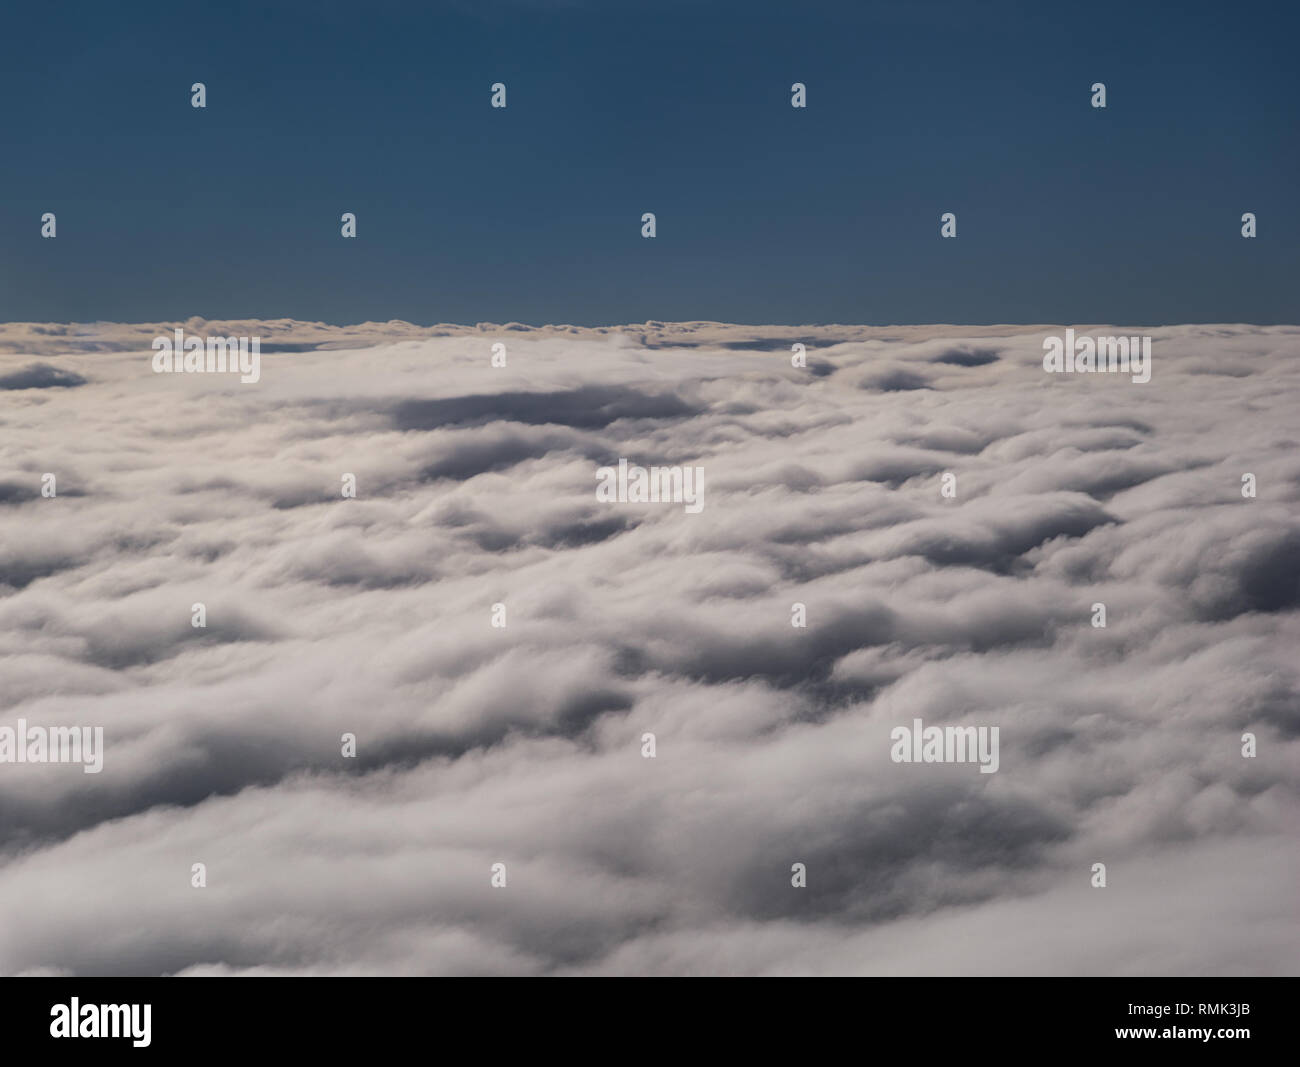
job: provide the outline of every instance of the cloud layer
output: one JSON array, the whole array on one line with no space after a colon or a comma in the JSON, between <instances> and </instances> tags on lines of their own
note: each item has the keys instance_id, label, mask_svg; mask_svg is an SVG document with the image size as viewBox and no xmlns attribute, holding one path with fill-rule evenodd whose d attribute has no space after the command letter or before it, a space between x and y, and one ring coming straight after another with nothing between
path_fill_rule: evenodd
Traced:
<instances>
[{"instance_id":1,"label":"cloud layer","mask_svg":"<svg viewBox=\"0 0 1300 1067\"><path fill-rule=\"evenodd\" d=\"M1296 423L1300 328L1190 325L1153 330L1152 380L1044 374L1041 327L746 327L694 322L608 329L190 322L189 332L263 336L262 380L151 373L149 341L175 324L0 327L0 646L4 724L104 726L105 769L0 763L0 915L0 973L895 974L1296 974L1300 950L1293 891L1300 873L1300 464ZM1000 727L1001 768L891 762L889 730L913 722ZM619 461L702 466L705 509L597 501L596 468ZM1092 864L1106 863L1108 887L1090 887ZM357 758L340 756L341 734L357 735ZM790 366L793 343L807 346L808 369ZM190 888L195 862L207 865L208 888ZM807 888L791 887L791 864L807 865ZM1258 737L1258 757L1241 757L1244 732ZM488 882L496 862L509 870L505 890ZM807 628L791 627L793 603L806 605ZM194 603L206 605L207 628L190 626ZM57 497L42 497L42 474L56 474ZM495 603L506 604L508 626L489 625Z\"/></svg>"}]
</instances>

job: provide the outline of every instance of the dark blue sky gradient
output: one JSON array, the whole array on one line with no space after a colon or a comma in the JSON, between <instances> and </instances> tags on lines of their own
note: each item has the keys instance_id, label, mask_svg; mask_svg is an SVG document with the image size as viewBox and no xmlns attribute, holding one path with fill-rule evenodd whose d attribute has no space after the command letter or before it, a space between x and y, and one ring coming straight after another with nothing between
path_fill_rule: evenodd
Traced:
<instances>
[{"instance_id":1,"label":"dark blue sky gradient","mask_svg":"<svg viewBox=\"0 0 1300 1067\"><path fill-rule=\"evenodd\" d=\"M375 320L602 324L695 318L757 323L1300 322L1300 65L1294 3L860 3L558 2L471 3L33 3L7 10L0 51L0 320L70 321L285 317L341 323ZM508 83L508 109L489 108L489 84ZM958 213L958 239L939 238L939 215ZM808 109L790 108L791 82L808 84ZM358 239L338 236L343 211L358 214ZM1089 107L1090 84L1107 83L1108 109ZM1259 237L1240 238L1241 212L1258 214ZM658 214L658 238L640 238L642 212ZM41 239L39 217L57 212L58 238ZM190 108L192 82L207 83L208 108Z\"/></svg>"}]
</instances>

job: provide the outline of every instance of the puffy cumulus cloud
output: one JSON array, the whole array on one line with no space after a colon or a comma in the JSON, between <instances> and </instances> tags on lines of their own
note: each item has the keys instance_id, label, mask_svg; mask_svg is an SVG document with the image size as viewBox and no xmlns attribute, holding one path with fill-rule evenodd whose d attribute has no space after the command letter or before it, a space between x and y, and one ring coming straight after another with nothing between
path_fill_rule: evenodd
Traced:
<instances>
[{"instance_id":1,"label":"puffy cumulus cloud","mask_svg":"<svg viewBox=\"0 0 1300 1067\"><path fill-rule=\"evenodd\" d=\"M1300 457L1296 445L1300 329L1184 326L1154 330L1152 381L1044 373L1041 327L769 327L653 323L604 329L189 322L187 332L264 337L261 378L151 373L150 341L176 324L8 325L0 329L0 629L5 725L104 727L104 768L0 762L0 914L0 971L12 974L1295 973L1300 941L1293 905L1300 806ZM702 467L704 509L598 500L596 469L618 462ZM929 725L999 728L999 766L893 763L890 730L919 718ZM1107 864L1108 888L1091 888L1092 864ZM206 864L208 888L190 888L193 863ZM1258 756L1242 758L1242 733L1257 735ZM506 864L507 887L490 886L492 864ZM807 888L791 886L793 863L807 865ZM794 344L807 347L808 369L790 365ZM357 757L341 756L342 734L356 734Z\"/></svg>"}]
</instances>

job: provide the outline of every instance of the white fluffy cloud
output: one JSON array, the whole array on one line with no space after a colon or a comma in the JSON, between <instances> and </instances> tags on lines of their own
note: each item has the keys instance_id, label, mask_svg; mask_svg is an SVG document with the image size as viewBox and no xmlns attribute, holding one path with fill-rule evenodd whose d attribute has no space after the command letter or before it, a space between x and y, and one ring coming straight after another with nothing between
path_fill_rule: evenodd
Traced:
<instances>
[{"instance_id":1,"label":"white fluffy cloud","mask_svg":"<svg viewBox=\"0 0 1300 1067\"><path fill-rule=\"evenodd\" d=\"M1155 329L1152 381L1044 374L1041 327L764 327L657 323L610 329L193 322L190 332L263 336L262 380L151 373L149 342L172 325L0 326L0 646L4 724L104 726L105 769L0 763L0 912L3 973L1295 973L1300 941L1293 905L1300 806L1300 458L1296 446L1300 329L1234 326ZM889 730L914 720L1000 727L1000 769L892 763ZM597 502L595 469L618 460L703 467L705 509ZM809 370L790 366L791 343L807 345ZM209 888L189 888L194 862L207 864ZM340 757L342 733L357 734L357 759ZM790 887L793 862L807 864L808 888ZM507 864L508 888L488 884L494 862ZM807 629L790 627L792 603L807 605ZM1089 887L1095 862L1107 864L1108 888ZM507 343L507 368L489 365L494 342ZM1241 758L1245 731L1258 735L1259 756ZM488 625L495 602L507 604L507 628ZM358 499L340 497L344 473L357 476ZM1108 605L1105 630L1088 622L1096 601ZM43 473L57 475L58 497L41 498ZM209 625L191 628L191 604L202 601ZM657 735L656 759L639 754L644 732ZM957 498L940 496L942 474L956 475Z\"/></svg>"}]
</instances>

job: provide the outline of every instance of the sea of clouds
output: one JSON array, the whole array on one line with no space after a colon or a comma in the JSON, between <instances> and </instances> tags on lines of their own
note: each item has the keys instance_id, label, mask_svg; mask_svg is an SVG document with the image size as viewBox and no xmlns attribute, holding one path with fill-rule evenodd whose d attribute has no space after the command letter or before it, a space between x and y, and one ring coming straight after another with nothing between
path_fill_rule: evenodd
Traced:
<instances>
[{"instance_id":1,"label":"sea of clouds","mask_svg":"<svg viewBox=\"0 0 1300 1067\"><path fill-rule=\"evenodd\" d=\"M0 326L0 724L103 726L104 770L0 763L0 974L1297 974L1300 961L1300 328L1227 325L1112 331L1154 335L1152 381L1044 373L1042 339L1060 327L763 327L660 323L605 329L190 321L188 333L263 337L261 380L150 371L150 342L177 324ZM1000 727L1000 768L892 762L890 730L913 722ZM596 469L618 461L702 466L705 508L597 501ZM507 864L507 888L490 886L492 864ZM806 604L808 628L791 628L793 603ZM206 604L207 629L190 626L193 603ZM1090 625L1093 603L1107 604L1107 628ZM942 474L956 474L957 498L940 496ZM1092 864L1107 864L1107 888L1091 886ZM490 626L492 604L507 605L508 626ZM807 865L807 888L791 887L793 863ZM807 369L790 365L794 342L807 346ZM207 889L190 887L196 862L207 865ZM356 475L357 499L341 498L343 474ZM56 474L57 497L41 497L42 474ZM1242 758L1244 732L1257 735L1258 756ZM507 346L507 367L490 366L495 342ZM351 732L359 755L342 758L340 736Z\"/></svg>"}]
</instances>

